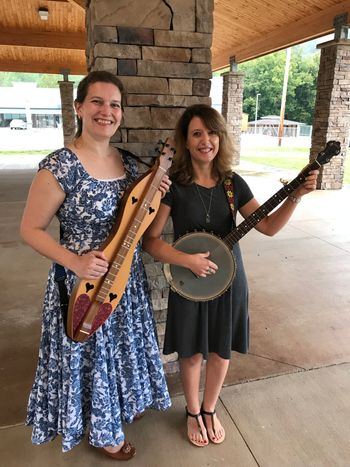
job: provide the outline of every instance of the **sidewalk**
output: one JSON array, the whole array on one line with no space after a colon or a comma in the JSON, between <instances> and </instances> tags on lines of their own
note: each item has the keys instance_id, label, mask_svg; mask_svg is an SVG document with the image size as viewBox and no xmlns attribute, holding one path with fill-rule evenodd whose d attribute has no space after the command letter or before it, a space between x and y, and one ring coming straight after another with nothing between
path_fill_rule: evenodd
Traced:
<instances>
[{"instance_id":1,"label":"sidewalk","mask_svg":"<svg viewBox=\"0 0 350 467\"><path fill-rule=\"evenodd\" d=\"M340 191L318 191L304 198L286 228L272 239L250 231L241 242L250 287L251 347L248 356L234 354L217 409L226 430L226 440L222 445L196 449L187 441L183 396L179 394L179 382L176 376L168 377L174 406L166 413L147 412L144 418L125 428L127 436L137 447L137 456L126 464L132 467L251 467L350 467L350 223L349 219L350 189L349 185ZM22 243L18 235L18 225L27 192L34 170L0 171L0 249L1 253L0 276L2 291L0 323L1 374L0 396L1 464L7 467L62 467L66 465L80 467L112 465L112 461L89 448L86 440L71 452L62 455L59 438L44 446L31 446L30 429L23 426L27 397L33 378L36 363L40 329L40 310L48 263ZM258 167L241 166L239 170L251 187L259 201L263 202L280 188L279 173L261 175Z\"/></svg>"}]
</instances>

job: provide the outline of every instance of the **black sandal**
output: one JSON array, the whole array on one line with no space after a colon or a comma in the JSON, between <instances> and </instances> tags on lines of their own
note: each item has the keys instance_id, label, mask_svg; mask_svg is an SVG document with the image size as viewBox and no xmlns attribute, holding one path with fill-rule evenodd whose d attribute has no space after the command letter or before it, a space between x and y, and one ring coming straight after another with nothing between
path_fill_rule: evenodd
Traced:
<instances>
[{"instance_id":1,"label":"black sandal","mask_svg":"<svg viewBox=\"0 0 350 467\"><path fill-rule=\"evenodd\" d=\"M211 412L205 411L202 405L201 409L201 413L203 421L204 424L207 430L208 438L215 444L219 444L223 442L225 438L225 431L223 428L224 432L222 439L218 439L216 435L214 416L216 414L216 410L215 410ZM205 417L202 415L210 416L211 418L211 426L214 437L210 435L210 431L209 433L208 428Z\"/></svg>"},{"instance_id":2,"label":"black sandal","mask_svg":"<svg viewBox=\"0 0 350 467\"><path fill-rule=\"evenodd\" d=\"M199 443L191 439L190 438L188 434L188 437L189 441L194 445L199 447L203 447L207 445L208 445L208 441L205 441L204 438L202 429L199 421L199 417L203 416L202 415L200 411L198 414L193 414L188 411L187 407L187 405L185 409L186 411L186 421L188 417L191 417L196 419L196 420L200 435L202 436L203 442L201 443Z\"/></svg>"}]
</instances>

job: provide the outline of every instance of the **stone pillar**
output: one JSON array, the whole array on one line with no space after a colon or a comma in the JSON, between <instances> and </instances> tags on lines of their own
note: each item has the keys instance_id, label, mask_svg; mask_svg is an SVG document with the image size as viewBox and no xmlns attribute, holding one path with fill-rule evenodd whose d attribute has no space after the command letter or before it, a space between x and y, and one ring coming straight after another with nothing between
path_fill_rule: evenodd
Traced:
<instances>
[{"instance_id":1,"label":"stone pillar","mask_svg":"<svg viewBox=\"0 0 350 467\"><path fill-rule=\"evenodd\" d=\"M341 154L335 157L327 164L320 169L321 172L318 181L318 189L342 189L344 170L344 162L349 139L350 119L350 40L339 40L317 45L321 50L320 64L318 77L317 88L310 155L310 160L314 160L319 152L323 149L328 140L336 140L341 142Z\"/></svg>"},{"instance_id":2,"label":"stone pillar","mask_svg":"<svg viewBox=\"0 0 350 467\"><path fill-rule=\"evenodd\" d=\"M212 42L214 0L149 0L145 2L131 2L127 0L89 0L87 4L86 20L88 39L87 61L89 70L107 70L117 75L125 85L128 94L124 114L124 126L114 136L111 143L128 150L149 162L153 160L157 141L173 135L176 122L187 106L198 103L210 103L211 53L210 49ZM148 255L143 255L149 281L156 318L160 343L162 348L165 323L168 289L162 270L162 264L154 262ZM164 358L166 371L176 371L176 355ZM169 224L166 236L171 242L171 228ZM140 164L140 172L145 171L145 167Z\"/></svg>"},{"instance_id":3,"label":"stone pillar","mask_svg":"<svg viewBox=\"0 0 350 467\"><path fill-rule=\"evenodd\" d=\"M126 0L90 0L87 11L87 26L89 50L88 55L88 70L107 70L117 75L124 82L128 95L124 115L124 126L111 141L143 157L153 157L155 144L159 140L172 135L176 122L187 106L197 103L210 103L211 53L213 22L213 0L174 0L167 2L152 0L145 2L130 2Z\"/></svg>"},{"instance_id":4,"label":"stone pillar","mask_svg":"<svg viewBox=\"0 0 350 467\"><path fill-rule=\"evenodd\" d=\"M223 86L222 109L222 116L226 119L228 132L232 139L234 150L234 164L239 165L240 153L241 134L242 122L243 98L244 80L244 73L240 73L235 71L231 71L223 74Z\"/></svg>"},{"instance_id":5,"label":"stone pillar","mask_svg":"<svg viewBox=\"0 0 350 467\"><path fill-rule=\"evenodd\" d=\"M61 100L62 124L64 140L64 145L66 145L72 141L76 130L75 121L75 115L73 103L73 93L74 83L67 80L65 75L64 81L59 81L59 85Z\"/></svg>"}]
</instances>

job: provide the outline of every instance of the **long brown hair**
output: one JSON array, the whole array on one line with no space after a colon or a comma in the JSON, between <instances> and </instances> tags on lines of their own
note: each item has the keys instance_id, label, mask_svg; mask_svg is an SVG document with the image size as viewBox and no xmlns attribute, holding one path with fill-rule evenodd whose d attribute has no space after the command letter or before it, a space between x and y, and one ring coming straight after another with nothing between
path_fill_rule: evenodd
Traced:
<instances>
[{"instance_id":1,"label":"long brown hair","mask_svg":"<svg viewBox=\"0 0 350 467\"><path fill-rule=\"evenodd\" d=\"M233 157L233 145L226 128L226 124L225 120L220 113L208 105L204 104L196 104L187 108L176 124L175 135L176 153L173 164L170 170L170 175L177 181L182 184L189 184L193 182L193 169L190 154L186 146L187 142L189 124L194 117L199 117L208 130L215 132L219 137L219 149L217 154L213 161L213 175L221 182L228 176L232 175Z\"/></svg>"},{"instance_id":2,"label":"long brown hair","mask_svg":"<svg viewBox=\"0 0 350 467\"><path fill-rule=\"evenodd\" d=\"M107 71L102 70L100 71L93 71L83 78L80 82L77 89L77 95L74 103L83 103L89 91L89 87L93 84L98 82L109 83L115 85L119 90L121 94L121 107L123 111L126 99L126 92L123 84L120 79L111 73ZM83 123L81 119L77 115L77 130L75 135L75 139L82 135L82 127Z\"/></svg>"}]
</instances>

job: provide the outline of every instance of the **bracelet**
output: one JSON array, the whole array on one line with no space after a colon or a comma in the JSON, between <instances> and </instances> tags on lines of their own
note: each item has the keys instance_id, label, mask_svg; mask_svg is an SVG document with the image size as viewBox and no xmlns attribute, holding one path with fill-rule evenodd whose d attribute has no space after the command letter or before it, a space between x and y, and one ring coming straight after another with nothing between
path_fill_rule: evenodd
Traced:
<instances>
[{"instance_id":1,"label":"bracelet","mask_svg":"<svg viewBox=\"0 0 350 467\"><path fill-rule=\"evenodd\" d=\"M293 195L289 195L288 198L290 201L296 204L300 203L301 199L301 197L297 197Z\"/></svg>"}]
</instances>

